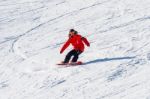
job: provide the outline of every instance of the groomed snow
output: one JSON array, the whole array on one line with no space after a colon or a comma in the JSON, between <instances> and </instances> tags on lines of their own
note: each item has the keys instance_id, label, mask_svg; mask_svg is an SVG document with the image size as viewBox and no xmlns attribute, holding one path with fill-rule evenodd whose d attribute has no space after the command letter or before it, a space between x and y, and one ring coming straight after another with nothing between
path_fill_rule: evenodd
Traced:
<instances>
[{"instance_id":1,"label":"groomed snow","mask_svg":"<svg viewBox=\"0 0 150 99\"><path fill-rule=\"evenodd\" d=\"M150 99L150 0L0 0L0 99ZM78 30L80 34L88 38L91 44L90 48L86 47L85 52L80 56L80 60L86 64L80 66L61 68L56 65L58 63L63 60L66 54L71 48L70 46L63 54L59 54L60 48L67 39L68 31L72 28Z\"/></svg>"}]
</instances>

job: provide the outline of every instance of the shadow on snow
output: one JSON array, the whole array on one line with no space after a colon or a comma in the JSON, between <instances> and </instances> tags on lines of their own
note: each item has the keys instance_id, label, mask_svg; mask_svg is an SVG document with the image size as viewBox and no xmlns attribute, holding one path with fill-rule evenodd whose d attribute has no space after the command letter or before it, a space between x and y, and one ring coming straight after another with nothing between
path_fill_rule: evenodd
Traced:
<instances>
[{"instance_id":1,"label":"shadow on snow","mask_svg":"<svg viewBox=\"0 0 150 99\"><path fill-rule=\"evenodd\" d=\"M110 58L98 59L87 62L85 62L85 64L89 64L101 62L113 61L118 60L126 60L136 58L134 57L117 57L115 58Z\"/></svg>"}]
</instances>

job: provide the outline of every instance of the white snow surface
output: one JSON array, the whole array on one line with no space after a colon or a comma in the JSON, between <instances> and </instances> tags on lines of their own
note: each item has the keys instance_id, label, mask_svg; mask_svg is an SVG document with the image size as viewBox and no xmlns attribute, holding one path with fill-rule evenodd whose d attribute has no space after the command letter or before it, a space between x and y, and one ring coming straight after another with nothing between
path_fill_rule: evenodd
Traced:
<instances>
[{"instance_id":1,"label":"white snow surface","mask_svg":"<svg viewBox=\"0 0 150 99\"><path fill-rule=\"evenodd\" d=\"M150 99L150 0L0 0L0 99ZM72 28L76 29L82 36L87 37L91 44L91 46L86 48L84 53L82 53L79 60L84 61L83 65L71 67L66 67L62 68L56 65L63 60L68 51L72 49L70 46L63 54L59 53L60 49L65 41L68 39L68 31Z\"/></svg>"}]
</instances>

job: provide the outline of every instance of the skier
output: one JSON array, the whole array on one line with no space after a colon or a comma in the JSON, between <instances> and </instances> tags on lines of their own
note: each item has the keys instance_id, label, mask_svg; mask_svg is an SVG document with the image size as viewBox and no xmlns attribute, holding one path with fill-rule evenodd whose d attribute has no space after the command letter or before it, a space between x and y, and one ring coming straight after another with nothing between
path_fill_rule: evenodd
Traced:
<instances>
[{"instance_id":1,"label":"skier","mask_svg":"<svg viewBox=\"0 0 150 99\"><path fill-rule=\"evenodd\" d=\"M72 61L71 59L71 63L76 63L80 54L84 51L84 44L86 44L89 48L90 44L86 38L81 36L82 35L79 35L77 31L73 29L70 29L69 33L68 37L69 35L69 38L65 44L63 46L60 51L60 54L62 54L67 47L68 47L71 43L74 48L66 55L66 56L63 62L62 63L62 64L66 64L69 63L70 60L73 55Z\"/></svg>"}]
</instances>

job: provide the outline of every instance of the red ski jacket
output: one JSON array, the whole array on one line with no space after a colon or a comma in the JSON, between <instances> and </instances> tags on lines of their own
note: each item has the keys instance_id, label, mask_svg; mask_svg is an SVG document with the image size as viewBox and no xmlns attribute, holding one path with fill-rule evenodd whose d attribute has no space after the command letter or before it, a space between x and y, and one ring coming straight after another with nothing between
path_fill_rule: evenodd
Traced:
<instances>
[{"instance_id":1,"label":"red ski jacket","mask_svg":"<svg viewBox=\"0 0 150 99\"><path fill-rule=\"evenodd\" d=\"M66 48L71 44L73 45L71 46L73 46L75 50L80 50L82 53L84 50L84 44L87 44L85 45L90 46L90 44L86 38L82 37L83 36L76 34L78 35L75 35L69 38L67 42L65 43L61 49L60 53L63 53Z\"/></svg>"}]
</instances>

